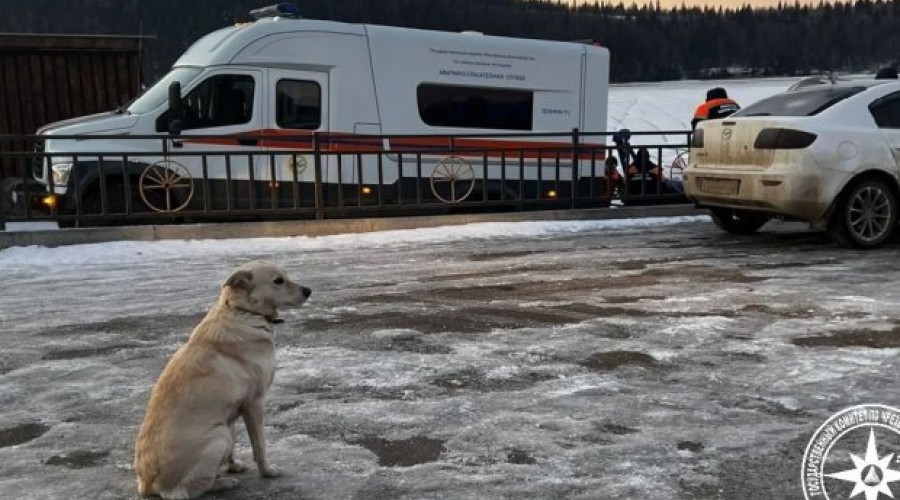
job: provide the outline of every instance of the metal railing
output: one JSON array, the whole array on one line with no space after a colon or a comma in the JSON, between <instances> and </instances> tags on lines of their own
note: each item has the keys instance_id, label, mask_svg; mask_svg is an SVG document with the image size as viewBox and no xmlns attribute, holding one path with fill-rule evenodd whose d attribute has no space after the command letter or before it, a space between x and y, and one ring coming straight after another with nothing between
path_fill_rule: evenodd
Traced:
<instances>
[{"instance_id":1,"label":"metal railing","mask_svg":"<svg viewBox=\"0 0 900 500\"><path fill-rule=\"evenodd\" d=\"M678 189L676 162L689 145L689 132L631 132L634 147L607 145L612 133L585 133L576 130L559 134L400 135L383 136L298 132L283 135L77 136L0 136L0 158L18 174L0 181L0 230L6 222L52 220L65 227L114 224L382 216L476 211L603 207L619 201L626 204L659 203L685 201ZM636 149L647 149L643 164L635 163Z\"/></svg>"}]
</instances>

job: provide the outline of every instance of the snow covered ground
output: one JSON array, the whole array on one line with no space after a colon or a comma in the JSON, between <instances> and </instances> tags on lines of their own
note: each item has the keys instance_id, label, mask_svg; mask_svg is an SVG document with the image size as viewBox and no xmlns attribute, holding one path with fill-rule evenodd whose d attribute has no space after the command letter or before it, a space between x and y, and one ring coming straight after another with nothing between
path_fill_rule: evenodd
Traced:
<instances>
[{"instance_id":1,"label":"snow covered ground","mask_svg":"<svg viewBox=\"0 0 900 500\"><path fill-rule=\"evenodd\" d=\"M278 261L315 294L305 308L289 314L279 329L278 370L266 409L270 457L285 475L263 481L245 472L241 489L210 499L599 499L746 499L800 498L799 465L807 439L833 411L862 402L892 404L900 334L900 267L895 246L863 253L835 248L824 235L806 232L801 225L772 225L756 236L736 237L722 234L704 217L645 220L492 224L328 237L221 241L124 242L61 248L8 249L0 252L3 289L0 304L0 499L114 499L135 498L131 454L149 391L163 365L201 317L232 267L256 257ZM242 431L238 457L249 462L249 447Z\"/></svg>"}]
</instances>

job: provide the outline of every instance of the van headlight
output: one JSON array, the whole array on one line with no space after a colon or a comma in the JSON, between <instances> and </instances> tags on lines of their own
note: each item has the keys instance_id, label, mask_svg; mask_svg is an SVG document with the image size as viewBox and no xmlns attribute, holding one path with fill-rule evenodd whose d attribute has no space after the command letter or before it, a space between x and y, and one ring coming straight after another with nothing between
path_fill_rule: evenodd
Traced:
<instances>
[{"instance_id":1,"label":"van headlight","mask_svg":"<svg viewBox=\"0 0 900 500\"><path fill-rule=\"evenodd\" d=\"M73 166L73 163L56 163L51 165L53 184L56 186L66 186L68 182Z\"/></svg>"}]
</instances>

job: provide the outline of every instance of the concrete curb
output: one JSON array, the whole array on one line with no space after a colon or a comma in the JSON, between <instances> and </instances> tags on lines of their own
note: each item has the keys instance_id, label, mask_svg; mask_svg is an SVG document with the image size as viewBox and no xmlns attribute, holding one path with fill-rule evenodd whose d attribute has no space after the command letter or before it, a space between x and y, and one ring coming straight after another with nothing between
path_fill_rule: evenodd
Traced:
<instances>
[{"instance_id":1,"label":"concrete curb","mask_svg":"<svg viewBox=\"0 0 900 500\"><path fill-rule=\"evenodd\" d=\"M49 247L117 241L145 241L179 239L208 239L317 236L458 225L486 222L513 222L567 220L590 220L703 215L709 212L686 204L673 205L544 211L402 217L254 222L177 225L159 225L41 230L17 232L0 232L0 249L12 247L37 245Z\"/></svg>"}]
</instances>

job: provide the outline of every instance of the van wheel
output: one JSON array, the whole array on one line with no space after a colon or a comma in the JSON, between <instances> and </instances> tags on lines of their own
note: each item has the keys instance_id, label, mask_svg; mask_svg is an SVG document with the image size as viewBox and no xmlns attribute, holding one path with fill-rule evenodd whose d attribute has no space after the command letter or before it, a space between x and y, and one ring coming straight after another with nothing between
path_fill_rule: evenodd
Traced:
<instances>
[{"instance_id":1,"label":"van wheel","mask_svg":"<svg viewBox=\"0 0 900 500\"><path fill-rule=\"evenodd\" d=\"M715 208L710 208L711 215L714 223L721 229L730 233L739 234L752 234L757 231L771 219L771 216L757 212L733 209Z\"/></svg>"},{"instance_id":2,"label":"van wheel","mask_svg":"<svg viewBox=\"0 0 900 500\"><path fill-rule=\"evenodd\" d=\"M123 213L125 210L125 202L123 192L123 184L121 180L107 177L105 184L106 186L106 204L107 214ZM102 213L102 202L100 182L98 180L92 184L83 193L81 197L81 210L83 214L97 215Z\"/></svg>"},{"instance_id":3,"label":"van wheel","mask_svg":"<svg viewBox=\"0 0 900 500\"><path fill-rule=\"evenodd\" d=\"M855 183L841 199L833 216L830 228L831 236L844 246L863 249L875 248L885 242L893 235L897 222L897 199L891 187L885 182L876 178L868 178Z\"/></svg>"}]
</instances>

